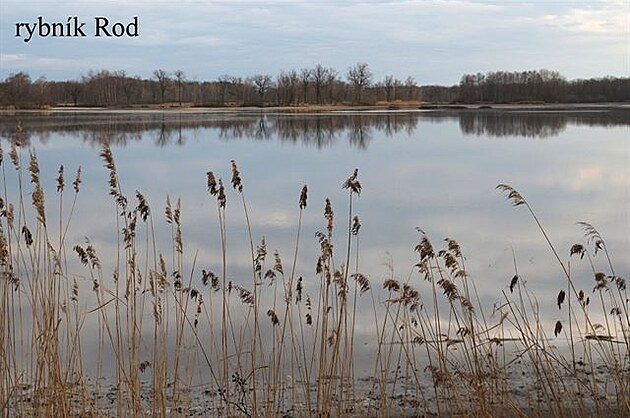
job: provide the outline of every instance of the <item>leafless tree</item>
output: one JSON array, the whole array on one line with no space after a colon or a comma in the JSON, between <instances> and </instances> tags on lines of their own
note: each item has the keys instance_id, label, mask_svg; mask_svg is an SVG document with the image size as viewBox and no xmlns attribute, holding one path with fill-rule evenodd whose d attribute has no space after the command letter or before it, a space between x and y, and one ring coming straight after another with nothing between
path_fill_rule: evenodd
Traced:
<instances>
[{"instance_id":1,"label":"leafless tree","mask_svg":"<svg viewBox=\"0 0 630 418\"><path fill-rule=\"evenodd\" d=\"M271 76L266 74L258 74L251 77L251 81L254 85L257 93L259 96L261 105L264 105L264 97L271 87L272 87L273 83Z\"/></svg>"},{"instance_id":2,"label":"leafless tree","mask_svg":"<svg viewBox=\"0 0 630 418\"><path fill-rule=\"evenodd\" d=\"M316 102L317 104L321 104L321 99L322 91L324 87L330 85L336 77L336 71L332 68L325 67L318 63L310 72L312 81L315 88Z\"/></svg>"},{"instance_id":3,"label":"leafless tree","mask_svg":"<svg viewBox=\"0 0 630 418\"><path fill-rule=\"evenodd\" d=\"M31 83L31 78L26 72L19 72L10 75L4 82L7 97L9 102L17 106L25 105L30 95Z\"/></svg>"},{"instance_id":4,"label":"leafless tree","mask_svg":"<svg viewBox=\"0 0 630 418\"><path fill-rule=\"evenodd\" d=\"M306 103L308 102L308 87L313 78L312 71L312 70L305 68L303 68L300 72L300 78L302 86L303 96L303 102Z\"/></svg>"},{"instance_id":5,"label":"leafless tree","mask_svg":"<svg viewBox=\"0 0 630 418\"><path fill-rule=\"evenodd\" d=\"M276 84L278 92L278 99L281 104L295 104L297 100L297 90L300 80L300 78L296 70L292 70L287 72L282 72L278 75Z\"/></svg>"},{"instance_id":6,"label":"leafless tree","mask_svg":"<svg viewBox=\"0 0 630 418\"><path fill-rule=\"evenodd\" d=\"M543 102L630 102L630 78L608 77L568 81L557 72L548 70L498 71L463 75L459 83L451 86L418 86L412 76L401 82L389 74L377 84L372 84L372 75L366 63L360 63L348 69L347 78L341 80L334 69L320 65L307 69L285 71L276 76L260 75L245 79L224 75L213 81L187 81L182 70L172 73L173 81L165 70L155 70L150 80L128 75L125 71L92 71L74 81L52 81L42 77L34 81L24 72L10 74L6 79L0 82L0 106L29 107L65 103L99 106L164 103L169 99L170 89L177 87L177 99L180 103L188 101L199 104L257 103L263 105L274 103L283 105L299 103L337 103L348 100L358 103L367 103L376 100L421 100L446 103L459 102L471 103L488 102L492 103Z\"/></svg>"},{"instance_id":7,"label":"leafless tree","mask_svg":"<svg viewBox=\"0 0 630 418\"><path fill-rule=\"evenodd\" d=\"M178 101L180 107L182 104L182 89L185 79L185 75L183 71L181 70L177 70L174 72L175 80L177 85L178 93Z\"/></svg>"},{"instance_id":8,"label":"leafless tree","mask_svg":"<svg viewBox=\"0 0 630 418\"><path fill-rule=\"evenodd\" d=\"M384 78L383 83L383 85L385 89L386 93L386 99L388 102L392 100L395 100L395 85L394 78L392 75L388 75Z\"/></svg>"},{"instance_id":9,"label":"leafless tree","mask_svg":"<svg viewBox=\"0 0 630 418\"><path fill-rule=\"evenodd\" d=\"M221 105L226 105L226 99L227 91L229 87L232 83L234 77L230 75L226 74L224 74L219 76L217 81L218 81L220 88L220 95L221 95L220 99Z\"/></svg>"},{"instance_id":10,"label":"leafless tree","mask_svg":"<svg viewBox=\"0 0 630 418\"><path fill-rule=\"evenodd\" d=\"M161 69L158 69L153 72L153 74L158 83L160 91L161 99L161 103L164 104L165 102L165 94L168 87L170 83L170 79L167 72Z\"/></svg>"},{"instance_id":11,"label":"leafless tree","mask_svg":"<svg viewBox=\"0 0 630 418\"><path fill-rule=\"evenodd\" d=\"M411 100L415 99L415 97L414 93L417 87L415 79L411 76L408 76L404 83L407 95L407 100Z\"/></svg>"},{"instance_id":12,"label":"leafless tree","mask_svg":"<svg viewBox=\"0 0 630 418\"><path fill-rule=\"evenodd\" d=\"M66 85L68 93L72 99L74 105L77 106L78 104L79 97L83 89L83 84L79 82L75 81L71 81L66 83Z\"/></svg>"},{"instance_id":13,"label":"leafless tree","mask_svg":"<svg viewBox=\"0 0 630 418\"><path fill-rule=\"evenodd\" d=\"M372 80L372 74L367 63L363 62L364 63L358 63L348 69L347 77L350 82L353 86L355 91L355 98L357 103L361 103L362 94L363 90L367 88L371 84Z\"/></svg>"}]
</instances>

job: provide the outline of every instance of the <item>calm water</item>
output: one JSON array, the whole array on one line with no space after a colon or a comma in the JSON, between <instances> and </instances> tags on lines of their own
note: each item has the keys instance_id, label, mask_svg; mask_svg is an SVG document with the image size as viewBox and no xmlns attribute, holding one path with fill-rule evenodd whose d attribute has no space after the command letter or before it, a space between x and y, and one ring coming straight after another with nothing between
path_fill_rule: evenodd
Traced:
<instances>
[{"instance_id":1,"label":"calm water","mask_svg":"<svg viewBox=\"0 0 630 418\"><path fill-rule=\"evenodd\" d=\"M576 112L501 112L489 111L328 113L305 115L247 112L238 113L152 112L72 112L0 114L0 131L5 160L19 120L21 141L38 155L50 211L55 214L55 180L59 165L63 164L69 179L80 165L83 171L83 182L68 240L71 245L91 240L106 265L117 247L115 205L108 194L107 173L99 156L101 142L111 143L124 192L131 197L139 189L149 198L160 247L169 255L170 228L163 218L165 198L182 201L183 234L188 276L196 254L195 280L201 268L220 271L220 246L215 201L206 191L206 173L210 169L230 183L230 160L236 160L241 171L255 241L265 237L270 254L277 248L285 262L285 270L290 266L298 217L298 197L304 183L309 189L296 274L304 277L308 289L316 289L315 265L320 249L314 232L326 229L323 211L325 197L332 199L339 237L337 245L341 262L348 208L348 194L340 186L356 167L364 190L354 204L354 212L361 217L360 271L369 276L375 289L391 274L385 264L392 264L395 278L417 280L415 248L421 227L439 249L447 236L461 243L469 272L490 315L514 276L513 248L519 273L539 297L544 318L551 323L560 318L554 297L565 284L561 271L530 216L523 207L513 208L495 186L506 182L519 190L533 207L564 260L568 259L570 245L586 241L576 221L587 221L598 228L606 240L619 276L630 277L630 227L628 217L630 198L630 114L629 110ZM245 286L251 279L248 240L238 194L228 190L228 278ZM589 265L576 259L570 265L578 287L590 292L594 285ZM84 268L71 267L87 291L91 287ZM596 268L609 274L602 256L595 257ZM9 196L17 194L15 180L7 180ZM359 324L360 332L370 332L370 323Z\"/></svg>"}]
</instances>

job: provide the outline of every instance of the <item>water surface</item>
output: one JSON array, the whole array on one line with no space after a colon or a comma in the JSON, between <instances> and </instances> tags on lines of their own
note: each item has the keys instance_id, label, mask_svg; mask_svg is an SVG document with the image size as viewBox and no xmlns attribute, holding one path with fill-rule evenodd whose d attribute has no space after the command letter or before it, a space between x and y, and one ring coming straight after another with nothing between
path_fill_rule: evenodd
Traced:
<instances>
[{"instance_id":1,"label":"water surface","mask_svg":"<svg viewBox=\"0 0 630 418\"><path fill-rule=\"evenodd\" d=\"M413 266L419 258L413 250L423 230L439 249L447 237L458 240L466 257L466 267L491 318L494 307L502 303L515 269L537 295L544 320L551 324L562 317L554 302L558 290L566 286L562 271L525 207L513 207L495 187L506 182L521 192L535 211L562 258L567 262L571 244L586 242L577 221L586 221L597 227L607 241L618 276L629 277L630 231L627 208L630 202L630 114L627 110L574 112L489 111L345 112L302 114L264 112L57 111L2 114L0 128L5 157L12 142L21 142L25 161L27 148L37 153L50 211L55 214L54 184L59 166L64 165L68 178L81 165L84 179L67 241L71 244L90 241L98 250L106 271L116 252L116 207L108 193L108 174L99 155L103 143L111 145L124 193L132 199L137 189L147 196L153 214L158 246L167 254L172 233L163 216L167 195L173 204L181 198L186 273L197 280L201 269L220 271L221 257L215 199L206 190L206 172L211 170L229 184L231 159L240 167L255 242L265 238L270 254L277 249L288 267L292 258L299 212L298 200L302 186L308 185L308 206L305 210L296 275L304 277L307 291L315 292L319 282L314 271L320 247L314 234L327 228L322 209L327 196L333 201L338 238L335 242L342 263L348 219L348 192L340 186L356 167L363 190L353 202L353 213L361 218L359 270L369 277L375 290L392 274L397 279L421 284L421 276ZM246 286L251 280L248 237L239 195L230 190L227 197L228 279ZM590 293L595 283L589 265L573 257L570 267L578 287ZM70 268L86 292L91 288L84 269L77 263ZM367 321L357 324L358 332L370 342L373 323ZM594 258L596 269L611 274L600 254ZM17 183L9 178L7 184L9 197L17 195Z\"/></svg>"}]
</instances>

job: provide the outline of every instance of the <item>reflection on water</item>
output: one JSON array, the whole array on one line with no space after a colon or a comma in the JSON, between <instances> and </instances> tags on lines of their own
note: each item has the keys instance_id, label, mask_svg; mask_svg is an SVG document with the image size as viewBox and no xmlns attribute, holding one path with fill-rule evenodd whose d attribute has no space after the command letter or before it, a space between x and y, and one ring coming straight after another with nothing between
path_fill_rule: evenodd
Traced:
<instances>
[{"instance_id":1,"label":"reflection on water","mask_svg":"<svg viewBox=\"0 0 630 418\"><path fill-rule=\"evenodd\" d=\"M418 112L334 112L311 114L268 113L264 112L210 113L145 111L135 112L100 111L86 112L75 111L51 112L30 112L0 115L0 134L2 138L14 138L17 133L22 144L29 144L34 138L46 144L51 132L76 136L86 142L95 145L106 143L122 145L139 140L148 132L157 146L182 145L187 141L187 136L201 129L215 129L218 133L218 137L225 140L240 139L267 140L276 139L283 142L296 143L321 149L339 141L346 141L358 149L367 149L375 133L382 133L389 137L401 132L412 134L421 123L451 120L458 121L461 132L466 135L505 137L547 138L557 136L567 128L568 124L609 127L630 125L630 110L544 112L540 111L500 111L491 109L473 110Z\"/></svg>"},{"instance_id":2,"label":"reflection on water","mask_svg":"<svg viewBox=\"0 0 630 418\"><path fill-rule=\"evenodd\" d=\"M566 129L568 124L609 127L616 126L630 125L630 112L619 110L620 111L586 112L542 112L538 111L532 112L503 112L493 111L471 112L463 112L458 115L460 128L463 133L469 135L500 137L509 136L535 138L545 138L557 136Z\"/></svg>"},{"instance_id":3,"label":"reflection on water","mask_svg":"<svg viewBox=\"0 0 630 418\"><path fill-rule=\"evenodd\" d=\"M339 198L337 185L355 168L359 168L366 192L361 196L367 225L372 225L374 248L374 271L381 271L380 260L385 251L409 261L409 233L417 226L469 242L483 249L484 241L506 242L501 229L514 220L493 212L506 209L493 188L500 183L510 183L532 197L551 225L571 225L579 219L610 227L620 234L609 238L628 246L627 217L623 208L627 207L628 161L627 131L630 124L630 109L549 112L499 109L426 111L334 112L303 114L254 111L225 112L189 111L86 111L22 112L0 114L0 138L33 147L42 161L55 169L61 164L83 166L86 176L93 175L93 190L86 187L84 194L93 193L85 202L94 203L94 211L101 210L102 166L94 149L105 143L113 144L123 172L131 173L124 179L159 201L168 194L180 196L189 207L207 206L205 189L197 189L207 170L216 170L234 158L253 182L250 197L256 203L261 232L268 237L293 225L284 204L274 208L273 201L294 202L294 195L307 182L316 202ZM526 139L515 141L493 141L497 137ZM497 248L487 250L491 260L497 256ZM472 234L471 225L486 227ZM464 137L473 135L478 141L461 141ZM534 243L538 237L524 225ZM527 139L552 138L557 140L533 141ZM310 222L314 229L318 222L313 218ZM575 235L563 228L561 233Z\"/></svg>"},{"instance_id":4,"label":"reflection on water","mask_svg":"<svg viewBox=\"0 0 630 418\"><path fill-rule=\"evenodd\" d=\"M487 135L495 137L515 136L519 137L540 138L545 138L557 135L566 129L567 123L567 118L558 117L557 115L542 114L507 114L487 113L486 112L479 114L462 114L459 120L459 125L462 132L466 134L480 136Z\"/></svg>"},{"instance_id":5,"label":"reflection on water","mask_svg":"<svg viewBox=\"0 0 630 418\"><path fill-rule=\"evenodd\" d=\"M303 232L294 276L304 278L304 292L317 292L316 264L321 248L315 234L328 226L321 214L325 198L331 198L339 231L348 220L347 191L341 189L342 182L357 167L363 189L352 205L361 220L361 249L358 270L371 278L382 308L387 295L381 295L384 278L408 280L429 295L429 285L413 266L418 262L416 226L427 232L439 249L443 237L455 238L462 246L468 270L492 325L501 320L495 308L503 304L517 264L519 274L540 300L541 321L552 324L563 317L555 302L558 290L567 285L534 224L522 207L513 208L495 188L498 183L509 183L523 193L540 217L563 260L569 257L569 248L584 238L575 221L588 221L601 230L612 253L617 275L628 277L630 248L628 218L628 112L501 112L491 109L469 111L292 114L252 112L228 113L158 112L52 112L48 114L24 112L0 117L0 134L3 140L15 139L35 150L41 165L49 211L55 211L55 182L59 166L64 163L68 174L81 165L84 177L71 228L67 232L68 249L76 244L95 243L109 281L119 246L116 233L120 229L107 192L108 177L97 154L102 142L112 143L122 186L131 198L135 189L146 195L155 218L156 246L168 254L172 244L173 227L165 222L163 204L168 195L174 204L181 196L186 260L184 276L199 279L200 270L221 271L221 254L215 204L207 192L206 172L212 170L229 184L231 160L237 160L243 176L255 243L264 237L271 252L277 250L286 261L294 253L299 191L307 183L310 196L302 224ZM252 278L248 239L236 192L227 190L229 253L228 280L246 287ZM590 266L573 258L570 269L577 288L590 292L594 285ZM374 323L370 319L357 322L357 335L367 351L373 348ZM13 203L23 186L30 195L32 185L9 180L3 200ZM91 294L93 284L86 279L83 266L68 267L77 278L81 295ZM356 361L359 373L370 377L374 363ZM358 308L358 318L373 318L367 299ZM594 261L599 271L609 271L600 255ZM341 253L347 244L339 239L333 244ZM84 308L92 313L95 303L91 301ZM498 141L494 137L527 139ZM557 140L535 141L526 138L549 138ZM477 140L462 140L472 134ZM22 147L24 162L28 151Z\"/></svg>"}]
</instances>

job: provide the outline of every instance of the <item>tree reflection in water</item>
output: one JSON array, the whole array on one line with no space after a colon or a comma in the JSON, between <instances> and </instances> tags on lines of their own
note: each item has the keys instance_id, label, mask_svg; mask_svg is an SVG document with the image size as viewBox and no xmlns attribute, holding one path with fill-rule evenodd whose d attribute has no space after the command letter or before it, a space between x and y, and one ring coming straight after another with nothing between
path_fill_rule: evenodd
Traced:
<instances>
[{"instance_id":1,"label":"tree reflection in water","mask_svg":"<svg viewBox=\"0 0 630 418\"><path fill-rule=\"evenodd\" d=\"M217 137L223 140L247 139L260 141L277 140L322 149L340 141L346 141L356 149L367 149L376 131L389 137L403 131L409 134L420 128L420 123L457 120L462 133L467 135L499 137L549 138L559 135L570 124L607 127L630 125L630 110L622 108L611 110L539 111L492 109L436 110L427 112L409 111L294 113L280 113L260 111L212 112L198 111L111 111L107 110L87 111L7 112L0 114L0 138L18 141L27 146L34 139L46 144L51 133L77 135L85 142L97 146L104 143L121 146L149 137L160 147L185 144L189 137L201 130L208 129L217 131Z\"/></svg>"}]
</instances>

